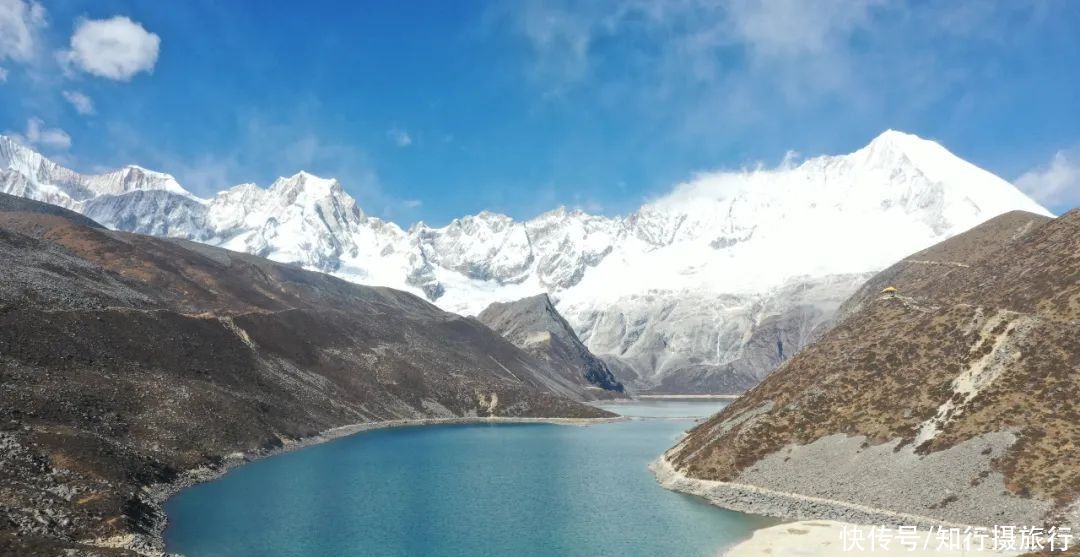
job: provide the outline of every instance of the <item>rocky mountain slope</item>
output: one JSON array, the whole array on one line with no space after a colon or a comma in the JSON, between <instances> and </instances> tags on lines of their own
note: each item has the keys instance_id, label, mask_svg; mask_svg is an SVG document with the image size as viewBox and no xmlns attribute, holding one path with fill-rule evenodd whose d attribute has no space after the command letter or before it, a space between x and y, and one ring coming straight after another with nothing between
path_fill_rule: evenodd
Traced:
<instances>
[{"instance_id":1,"label":"rocky mountain slope","mask_svg":"<svg viewBox=\"0 0 1080 557\"><path fill-rule=\"evenodd\" d=\"M263 188L244 183L202 200L185 191L172 177L133 166L98 176L82 175L62 167L0 136L0 191L45 201L81 212L111 228L195 240L335 274L350 281L410 290L450 311L474 315L490 304L547 293L587 347L619 370L638 390L666 392L739 392L751 386L822 331L836 309L867 277L900 258L1012 209L1049 214L1003 180L956 157L937 143L891 130L849 155L818 157L776 168L702 174L624 217L608 218L560 208L524 222L489 212L464 217L437 228L418 223L407 230L364 213L337 181L300 172Z\"/></svg>"},{"instance_id":2,"label":"rocky mountain slope","mask_svg":"<svg viewBox=\"0 0 1080 557\"><path fill-rule=\"evenodd\" d=\"M591 353L579 339L574 331L558 312L546 294L539 295L512 302L494 303L479 314L478 320L502 335L520 348L547 363L549 367L568 381L581 386L585 393L597 398L608 398L622 395L624 387L616 378L605 362Z\"/></svg>"},{"instance_id":3,"label":"rocky mountain slope","mask_svg":"<svg viewBox=\"0 0 1080 557\"><path fill-rule=\"evenodd\" d=\"M91 552L87 543L151 533L162 515L146 498L146 486L173 481L192 469L220 466L231 453L257 454L341 425L402 419L463 416L598 417L608 413L567 399L578 387L550 376L543 364L475 320L448 313L411 294L386 288L361 286L322 274L193 242L110 231L68 210L0 194L0 427L0 555L57 555L70 548ZM130 555L126 550L99 549L93 554Z\"/></svg>"},{"instance_id":4,"label":"rocky mountain slope","mask_svg":"<svg viewBox=\"0 0 1080 557\"><path fill-rule=\"evenodd\" d=\"M1078 208L1056 219L1013 211L904 259L875 276L841 308L841 321L818 341L789 360L753 390L692 431L657 464L663 479L676 488L701 492L724 505L793 517L866 521L865 507L886 511L909 522L920 517L972 525L1080 525L1080 245L1080 212ZM792 497L761 497L762 489Z\"/></svg>"}]
</instances>

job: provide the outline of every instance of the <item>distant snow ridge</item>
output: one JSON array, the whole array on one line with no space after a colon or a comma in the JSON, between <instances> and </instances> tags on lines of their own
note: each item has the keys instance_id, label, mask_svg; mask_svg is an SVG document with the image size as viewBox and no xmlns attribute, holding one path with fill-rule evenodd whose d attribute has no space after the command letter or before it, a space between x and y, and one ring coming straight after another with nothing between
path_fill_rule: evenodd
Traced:
<instances>
[{"instance_id":1,"label":"distant snow ridge","mask_svg":"<svg viewBox=\"0 0 1080 557\"><path fill-rule=\"evenodd\" d=\"M512 301L546 291L591 350L606 359L623 383L642 392L738 392L751 386L817 335L840 303L858 287L866 276L913 252L1012 209L1050 214L1006 181L959 158L935 142L890 129L853 154L812 158L795 167L701 174L625 217L610 218L559 208L524 222L489 212L463 217L437 229L418 223L406 231L396 224L366 215L336 181L301 172L262 188L245 183L203 200L189 193L171 176L132 166L102 175L83 175L62 167L0 135L0 191L49 202L81 212L107 226L123 230L191 239L335 274L348 280L411 290L450 311L474 315L494 301Z\"/></svg>"}]
</instances>

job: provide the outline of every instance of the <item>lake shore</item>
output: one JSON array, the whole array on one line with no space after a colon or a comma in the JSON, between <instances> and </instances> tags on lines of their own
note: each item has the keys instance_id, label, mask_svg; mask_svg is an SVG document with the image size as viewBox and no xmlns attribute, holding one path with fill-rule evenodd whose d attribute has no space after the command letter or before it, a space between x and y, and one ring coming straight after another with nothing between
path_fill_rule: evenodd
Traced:
<instances>
[{"instance_id":1,"label":"lake shore","mask_svg":"<svg viewBox=\"0 0 1080 557\"><path fill-rule=\"evenodd\" d=\"M637 399L659 399L682 400L734 400L743 395L715 394L640 394L635 397Z\"/></svg>"},{"instance_id":2,"label":"lake shore","mask_svg":"<svg viewBox=\"0 0 1080 557\"><path fill-rule=\"evenodd\" d=\"M938 526L965 527L969 525L944 521L919 515L896 512L848 502L778 491L747 484L706 480L691 478L674 468L664 454L651 463L650 468L660 485L667 489L700 497L717 506L741 512L794 520L829 520L854 524L899 524L930 528Z\"/></svg>"},{"instance_id":3,"label":"lake shore","mask_svg":"<svg viewBox=\"0 0 1080 557\"><path fill-rule=\"evenodd\" d=\"M755 557L761 555L801 557L832 557L839 554L862 554L858 551L843 551L843 532L845 527L869 531L872 525L917 526L920 542L926 535L935 540L932 529L939 527L965 529L968 525L942 521L918 515L895 512L852 503L777 491L746 484L695 479L680 472L662 455L649 466L660 485L667 489L700 497L717 506L742 512L795 520L756 531L753 536L722 553L722 557ZM939 551L927 549L910 550L895 544L889 549L876 548L874 555L912 555L917 557L979 555L1014 556L1020 554L1013 552L974 551Z\"/></svg>"},{"instance_id":4,"label":"lake shore","mask_svg":"<svg viewBox=\"0 0 1080 557\"><path fill-rule=\"evenodd\" d=\"M247 463L278 455L367 431L390 428L470 424L504 424L539 423L582 427L592 425L624 421L629 418L618 416L607 418L546 418L524 417L466 417L405 419L349 424L328 429L313 436L295 440L285 441L281 447L251 452L239 452L228 455L218 467L202 467L186 471L170 482L157 484L144 489L142 500L154 513L155 517L150 534L133 534L82 541L86 544L104 548L122 548L150 557L163 557L167 555L164 545L164 532L167 525L167 516L164 510L164 503L171 497L186 488L217 479L233 469Z\"/></svg>"}]
</instances>

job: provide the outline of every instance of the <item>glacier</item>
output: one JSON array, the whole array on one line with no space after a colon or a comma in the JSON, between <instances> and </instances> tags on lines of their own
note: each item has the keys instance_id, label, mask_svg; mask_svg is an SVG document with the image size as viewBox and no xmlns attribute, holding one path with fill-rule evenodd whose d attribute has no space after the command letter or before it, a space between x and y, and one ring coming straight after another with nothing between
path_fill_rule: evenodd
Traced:
<instances>
[{"instance_id":1,"label":"glacier","mask_svg":"<svg viewBox=\"0 0 1080 557\"><path fill-rule=\"evenodd\" d=\"M101 175L82 174L61 166L8 137L0 136L0 191L71 208L113 229L194 240L329 273L350 281L408 290L452 312L475 316L492 302L508 302L546 292L589 349L607 361L619 380L636 392L691 393L738 393L752 386L823 331L838 307L867 277L905 256L1011 210L1051 214L1006 181L952 154L939 143L889 129L852 154L811 157L799 164L699 174L626 216L608 217L560 207L523 222L487 210L434 228L419 222L407 229L364 212L338 182L301 171L263 188L251 183L238 185L205 199L189 193L170 175L132 165Z\"/></svg>"}]
</instances>

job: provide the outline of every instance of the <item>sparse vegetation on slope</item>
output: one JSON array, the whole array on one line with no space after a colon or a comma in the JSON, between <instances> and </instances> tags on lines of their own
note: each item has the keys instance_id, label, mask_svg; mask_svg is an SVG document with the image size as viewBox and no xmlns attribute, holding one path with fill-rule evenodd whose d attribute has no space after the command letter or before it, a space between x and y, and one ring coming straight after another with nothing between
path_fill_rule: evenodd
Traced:
<instances>
[{"instance_id":1,"label":"sparse vegetation on slope","mask_svg":"<svg viewBox=\"0 0 1080 557\"><path fill-rule=\"evenodd\" d=\"M1014 495L1048 501L1059 515L1080 497L1080 323L1080 209L1052 221L1032 214L1008 213L902 261L871 279L839 312L845 317L817 343L801 352L752 391L697 428L667 455L676 467L693 478L736 481L764 458L793 446L810 444L831 435L865 436L868 446L898 441L922 454L938 453L984 434L1007 431L1017 439L988 469L970 479L971 485L949 486L959 494L996 472L1004 477L1003 489ZM923 509L904 509L929 517L949 518L950 499L943 493L941 502ZM881 293L889 284L897 287L897 293Z\"/></svg>"},{"instance_id":2,"label":"sparse vegetation on slope","mask_svg":"<svg viewBox=\"0 0 1080 557\"><path fill-rule=\"evenodd\" d=\"M113 232L89 225L85 219L54 207L0 196L0 428L0 555L55 555L67 547L94 554L129 554L122 550L93 549L84 542L151 534L161 519L159 510L145 500L144 488L200 467L218 467L230 453L260 453L341 425L408 418L466 416L597 417L609 414L552 393L536 360L478 322L439 310L416 296L386 288L370 288L255 257L188 242Z\"/></svg>"}]
</instances>

